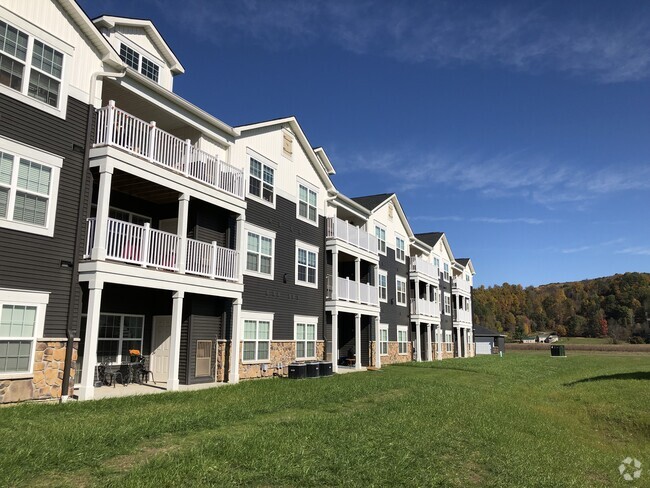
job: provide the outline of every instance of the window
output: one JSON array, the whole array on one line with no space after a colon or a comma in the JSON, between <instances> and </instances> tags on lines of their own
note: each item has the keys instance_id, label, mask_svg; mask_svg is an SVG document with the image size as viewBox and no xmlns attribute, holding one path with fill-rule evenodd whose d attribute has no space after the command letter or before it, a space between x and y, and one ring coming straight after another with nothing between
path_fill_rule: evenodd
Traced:
<instances>
[{"instance_id":1,"label":"window","mask_svg":"<svg viewBox=\"0 0 650 488\"><path fill-rule=\"evenodd\" d=\"M97 353L97 358L98 362L118 363L128 360L130 356L129 351L134 350L142 351L142 346L144 323L144 316L136 315L106 314L100 314Z\"/></svg>"},{"instance_id":2,"label":"window","mask_svg":"<svg viewBox=\"0 0 650 488\"><path fill-rule=\"evenodd\" d=\"M318 248L298 241L296 241L296 284L297 284L318 288L317 278Z\"/></svg>"},{"instance_id":3,"label":"window","mask_svg":"<svg viewBox=\"0 0 650 488\"><path fill-rule=\"evenodd\" d=\"M299 198L298 207L298 218L317 224L317 192L310 188L302 184L298 184L298 189Z\"/></svg>"},{"instance_id":4,"label":"window","mask_svg":"<svg viewBox=\"0 0 650 488\"><path fill-rule=\"evenodd\" d=\"M253 362L268 361L270 357L271 320L253 319L253 318L244 320L243 346L242 361L247 362Z\"/></svg>"},{"instance_id":5,"label":"window","mask_svg":"<svg viewBox=\"0 0 650 488\"><path fill-rule=\"evenodd\" d=\"M252 274L269 279L273 279L273 263L275 234L271 232L260 229L254 228L247 231L247 249L246 270L247 274Z\"/></svg>"},{"instance_id":6,"label":"window","mask_svg":"<svg viewBox=\"0 0 650 488\"><path fill-rule=\"evenodd\" d=\"M196 344L195 376L200 377L211 376L212 340L198 340Z\"/></svg>"},{"instance_id":7,"label":"window","mask_svg":"<svg viewBox=\"0 0 650 488\"><path fill-rule=\"evenodd\" d=\"M0 84L24 95L56 109L61 105L64 53L5 22L0 21ZM31 53L31 59L26 58Z\"/></svg>"},{"instance_id":8,"label":"window","mask_svg":"<svg viewBox=\"0 0 650 488\"><path fill-rule=\"evenodd\" d=\"M398 276L396 279L396 300L398 305L406 305L406 285L407 287L406 279Z\"/></svg>"},{"instance_id":9,"label":"window","mask_svg":"<svg viewBox=\"0 0 650 488\"><path fill-rule=\"evenodd\" d=\"M435 257L433 259L434 266L439 269L440 267L440 262L439 258Z\"/></svg>"},{"instance_id":10,"label":"window","mask_svg":"<svg viewBox=\"0 0 650 488\"><path fill-rule=\"evenodd\" d=\"M405 240L400 237L396 236L396 260L403 262L405 262Z\"/></svg>"},{"instance_id":11,"label":"window","mask_svg":"<svg viewBox=\"0 0 650 488\"><path fill-rule=\"evenodd\" d=\"M447 316L451 314L451 302L450 295L443 292L444 300L444 312Z\"/></svg>"},{"instance_id":12,"label":"window","mask_svg":"<svg viewBox=\"0 0 650 488\"><path fill-rule=\"evenodd\" d=\"M388 325L380 325L379 334L380 332L379 346L380 344L380 355L388 355Z\"/></svg>"},{"instance_id":13,"label":"window","mask_svg":"<svg viewBox=\"0 0 650 488\"><path fill-rule=\"evenodd\" d=\"M274 169L267 165L251 157L250 161L249 194L261 199L272 204L274 203Z\"/></svg>"},{"instance_id":14,"label":"window","mask_svg":"<svg viewBox=\"0 0 650 488\"><path fill-rule=\"evenodd\" d=\"M56 196L62 159L49 153L44 153L34 148L0 137L0 226L49 236L53 235L54 219L56 207Z\"/></svg>"},{"instance_id":15,"label":"window","mask_svg":"<svg viewBox=\"0 0 650 488\"><path fill-rule=\"evenodd\" d=\"M408 354L408 330L406 326L397 326L398 351L400 355Z\"/></svg>"},{"instance_id":16,"label":"window","mask_svg":"<svg viewBox=\"0 0 650 488\"><path fill-rule=\"evenodd\" d=\"M466 273L465 274L465 281L469 282L470 280L470 275Z\"/></svg>"},{"instance_id":17,"label":"window","mask_svg":"<svg viewBox=\"0 0 650 488\"><path fill-rule=\"evenodd\" d=\"M446 352L452 352L452 332L450 331L445 331L445 338L446 348Z\"/></svg>"},{"instance_id":18,"label":"window","mask_svg":"<svg viewBox=\"0 0 650 488\"><path fill-rule=\"evenodd\" d=\"M442 335L442 330L440 329L436 329L435 333L436 351L439 352L441 351Z\"/></svg>"},{"instance_id":19,"label":"window","mask_svg":"<svg viewBox=\"0 0 650 488\"><path fill-rule=\"evenodd\" d=\"M449 280L449 265L448 263L444 263L444 280L447 281Z\"/></svg>"},{"instance_id":20,"label":"window","mask_svg":"<svg viewBox=\"0 0 650 488\"><path fill-rule=\"evenodd\" d=\"M155 63L147 58L142 56L138 52L122 43L120 47L120 56L125 63L130 67L144 75L157 83L159 80L159 66Z\"/></svg>"},{"instance_id":21,"label":"window","mask_svg":"<svg viewBox=\"0 0 650 488\"><path fill-rule=\"evenodd\" d=\"M387 272L382 270L378 270L378 290L379 300L382 302L387 302Z\"/></svg>"},{"instance_id":22,"label":"window","mask_svg":"<svg viewBox=\"0 0 650 488\"><path fill-rule=\"evenodd\" d=\"M0 289L0 376L7 377L23 374L31 374L36 340L42 333L46 306L49 300L49 293Z\"/></svg>"},{"instance_id":23,"label":"window","mask_svg":"<svg viewBox=\"0 0 650 488\"><path fill-rule=\"evenodd\" d=\"M296 317L295 328L296 352L296 359L316 359L316 341L317 319L305 317Z\"/></svg>"},{"instance_id":24,"label":"window","mask_svg":"<svg viewBox=\"0 0 650 488\"><path fill-rule=\"evenodd\" d=\"M382 227L381 227L377 225L375 227L375 235L377 239L378 243L378 251L382 254L386 254L386 230Z\"/></svg>"}]
</instances>

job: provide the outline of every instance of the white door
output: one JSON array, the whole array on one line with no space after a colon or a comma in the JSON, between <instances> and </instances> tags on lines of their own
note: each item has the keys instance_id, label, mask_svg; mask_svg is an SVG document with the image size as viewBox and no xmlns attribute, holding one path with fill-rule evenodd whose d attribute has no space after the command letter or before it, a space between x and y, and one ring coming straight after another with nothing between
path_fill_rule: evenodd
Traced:
<instances>
[{"instance_id":1,"label":"white door","mask_svg":"<svg viewBox=\"0 0 650 488\"><path fill-rule=\"evenodd\" d=\"M487 342L476 342L476 354L479 355L487 354L491 354L491 343Z\"/></svg>"},{"instance_id":2,"label":"white door","mask_svg":"<svg viewBox=\"0 0 650 488\"><path fill-rule=\"evenodd\" d=\"M153 373L154 378L158 383L167 381L171 330L171 316L154 316L153 320L152 343L150 363L150 368Z\"/></svg>"}]
</instances>

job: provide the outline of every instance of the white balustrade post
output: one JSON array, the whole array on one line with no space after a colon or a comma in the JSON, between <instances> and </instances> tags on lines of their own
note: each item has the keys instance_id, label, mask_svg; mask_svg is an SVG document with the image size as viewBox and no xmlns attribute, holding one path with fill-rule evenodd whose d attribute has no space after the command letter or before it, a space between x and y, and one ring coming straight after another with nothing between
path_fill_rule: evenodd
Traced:
<instances>
[{"instance_id":1,"label":"white balustrade post","mask_svg":"<svg viewBox=\"0 0 650 488\"><path fill-rule=\"evenodd\" d=\"M113 134L115 122L115 100L109 100L108 105L106 125L106 145L111 145L113 140Z\"/></svg>"},{"instance_id":2,"label":"white balustrade post","mask_svg":"<svg viewBox=\"0 0 650 488\"><path fill-rule=\"evenodd\" d=\"M190 139L186 139L185 142L185 163L183 172L186 177L189 175L189 171L191 156L192 145Z\"/></svg>"},{"instance_id":3,"label":"white balustrade post","mask_svg":"<svg viewBox=\"0 0 650 488\"><path fill-rule=\"evenodd\" d=\"M422 361L421 352L421 330L420 323L418 320L416 323L416 359L417 363Z\"/></svg>"},{"instance_id":4,"label":"white balustrade post","mask_svg":"<svg viewBox=\"0 0 650 488\"><path fill-rule=\"evenodd\" d=\"M236 239L237 259L236 257L237 265L236 275L238 283L243 283L243 272L245 265L244 260L246 257L246 245L244 237L244 230L245 214L238 214L236 221L236 234L235 241Z\"/></svg>"},{"instance_id":5,"label":"white balustrade post","mask_svg":"<svg viewBox=\"0 0 650 488\"><path fill-rule=\"evenodd\" d=\"M89 284L88 304L85 337L84 352L82 364L82 376L78 394L80 400L89 400L94 398L95 378L95 371L97 363L97 351L102 293L103 287L103 282L99 280L93 280Z\"/></svg>"},{"instance_id":6,"label":"white balustrade post","mask_svg":"<svg viewBox=\"0 0 650 488\"><path fill-rule=\"evenodd\" d=\"M145 222L144 227L140 249L140 263L141 267L146 268L148 264L149 258L149 250L151 237L150 234L150 222Z\"/></svg>"},{"instance_id":7,"label":"white balustrade post","mask_svg":"<svg viewBox=\"0 0 650 488\"><path fill-rule=\"evenodd\" d=\"M443 334L440 323L437 326L437 332L438 336L437 345L438 345L437 350L437 358L438 360L442 360L443 335Z\"/></svg>"},{"instance_id":8,"label":"white balustrade post","mask_svg":"<svg viewBox=\"0 0 650 488\"><path fill-rule=\"evenodd\" d=\"M188 224L189 202L190 198L188 194L181 194L179 197L179 205L177 225L177 234L179 238L179 246L176 265L180 273L184 274L186 272L187 260L187 230Z\"/></svg>"},{"instance_id":9,"label":"white balustrade post","mask_svg":"<svg viewBox=\"0 0 650 488\"><path fill-rule=\"evenodd\" d=\"M108 219L110 203L110 198L113 170L112 164L104 163L100 168L98 195L96 212L95 233L93 247L91 254L91 260L105 260L107 253L106 248Z\"/></svg>"},{"instance_id":10,"label":"white balustrade post","mask_svg":"<svg viewBox=\"0 0 650 488\"><path fill-rule=\"evenodd\" d=\"M430 323L426 324L427 330L427 341L426 356L426 360L428 361L432 361L432 327Z\"/></svg>"},{"instance_id":11,"label":"white balustrade post","mask_svg":"<svg viewBox=\"0 0 650 488\"><path fill-rule=\"evenodd\" d=\"M181 341L182 319L182 315L184 296L184 291L178 291L173 294L172 314L169 353L168 373L167 384L167 390L174 391L179 389L179 368Z\"/></svg>"},{"instance_id":12,"label":"white balustrade post","mask_svg":"<svg viewBox=\"0 0 650 488\"><path fill-rule=\"evenodd\" d=\"M216 241L212 241L211 244L211 248L210 271L210 276L211 280L216 278L217 264L217 252L218 248L217 243Z\"/></svg>"},{"instance_id":13,"label":"white balustrade post","mask_svg":"<svg viewBox=\"0 0 650 488\"><path fill-rule=\"evenodd\" d=\"M221 178L222 161L217 158L215 158L214 169L214 185L216 188L220 188Z\"/></svg>"},{"instance_id":14,"label":"white balustrade post","mask_svg":"<svg viewBox=\"0 0 650 488\"><path fill-rule=\"evenodd\" d=\"M337 301L338 297L338 252L336 249L332 251L332 299Z\"/></svg>"},{"instance_id":15,"label":"white balustrade post","mask_svg":"<svg viewBox=\"0 0 650 488\"><path fill-rule=\"evenodd\" d=\"M157 136L157 129L155 120L150 122L149 139L149 146L148 157L149 161L154 161L155 152L155 148Z\"/></svg>"},{"instance_id":16,"label":"white balustrade post","mask_svg":"<svg viewBox=\"0 0 650 488\"><path fill-rule=\"evenodd\" d=\"M338 349L339 351L338 342L338 314L335 310L332 313L332 329L331 333L332 347L332 369L334 373L338 373Z\"/></svg>"},{"instance_id":17,"label":"white balustrade post","mask_svg":"<svg viewBox=\"0 0 650 488\"><path fill-rule=\"evenodd\" d=\"M361 361L361 314L355 314L355 369L359 370L362 368Z\"/></svg>"},{"instance_id":18,"label":"white balustrade post","mask_svg":"<svg viewBox=\"0 0 650 488\"><path fill-rule=\"evenodd\" d=\"M361 288L360 273L361 273L360 268L360 258L356 257L358 258L355 258L355 279L356 283L357 295L356 294L357 299L356 302L359 303L361 302L361 296L360 292Z\"/></svg>"},{"instance_id":19,"label":"white balustrade post","mask_svg":"<svg viewBox=\"0 0 650 488\"><path fill-rule=\"evenodd\" d=\"M230 357L230 364L228 382L231 383L239 383L240 346L241 330L241 313L242 301L239 297L238 299L233 300L232 313L232 329Z\"/></svg>"}]
</instances>

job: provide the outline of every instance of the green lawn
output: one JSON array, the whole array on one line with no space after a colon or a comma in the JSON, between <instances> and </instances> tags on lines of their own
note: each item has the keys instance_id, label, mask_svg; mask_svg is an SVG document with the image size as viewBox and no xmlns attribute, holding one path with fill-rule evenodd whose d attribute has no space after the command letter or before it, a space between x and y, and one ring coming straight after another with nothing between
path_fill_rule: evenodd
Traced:
<instances>
[{"instance_id":1,"label":"green lawn","mask_svg":"<svg viewBox=\"0 0 650 488\"><path fill-rule=\"evenodd\" d=\"M548 486L650 486L650 355L606 356L579 355L559 358L521 353L497 357L450 360L441 363L394 366L375 372L357 373L313 380L258 380L218 389L61 405L29 405L0 409L0 486L269 486ZM627 455L644 462L642 478L636 483L625 483L616 468Z\"/></svg>"},{"instance_id":2,"label":"green lawn","mask_svg":"<svg viewBox=\"0 0 650 488\"><path fill-rule=\"evenodd\" d=\"M578 337L562 337L555 343L560 344L584 344L595 345L612 344L612 339L607 337L605 338Z\"/></svg>"}]
</instances>

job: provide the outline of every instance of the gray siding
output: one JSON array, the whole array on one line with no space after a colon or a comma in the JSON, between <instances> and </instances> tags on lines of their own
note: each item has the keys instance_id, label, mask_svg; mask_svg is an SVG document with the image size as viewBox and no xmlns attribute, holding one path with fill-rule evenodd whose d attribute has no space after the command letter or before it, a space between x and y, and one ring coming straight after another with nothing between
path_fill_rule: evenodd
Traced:
<instances>
[{"instance_id":1,"label":"gray siding","mask_svg":"<svg viewBox=\"0 0 650 488\"><path fill-rule=\"evenodd\" d=\"M408 268L408 256L406 263L402 263L395 260L395 250L387 246L387 252L386 256L380 255L379 267L387 272L387 293L388 303L380 302L380 322L383 324L388 324L388 329L389 341L397 341L397 325L410 326L410 317L408 304L410 303L410 294ZM407 306L396 305L396 278L397 274L403 277L407 280ZM409 326L409 340L412 340L410 329Z\"/></svg>"},{"instance_id":2,"label":"gray siding","mask_svg":"<svg viewBox=\"0 0 650 488\"><path fill-rule=\"evenodd\" d=\"M54 236L48 237L0 228L0 287L44 291L51 292L47 308L43 336L48 337L65 337L68 322L76 329L79 319L80 288L75 285L72 299L69 294L74 271L71 267L61 267L61 261L72 262L75 254L80 258L83 240L76 242L77 218L80 212L86 216L87 204L79 209L79 196L81 192L86 132L88 123L88 105L68 96L67 116L65 120L50 115L0 93L0 135L64 157L59 184ZM70 298L74 305L73 317L67 317Z\"/></svg>"},{"instance_id":3,"label":"gray siding","mask_svg":"<svg viewBox=\"0 0 650 488\"><path fill-rule=\"evenodd\" d=\"M441 310L440 321L442 330L453 330L452 318L452 314L445 314L444 309L444 299L442 299L441 304ZM446 281L444 280L444 276L441 272L439 282L440 290L445 292L449 296L451 301L451 275L450 280ZM451 313L453 314L453 305ZM444 339L444 333L443 335L443 341Z\"/></svg>"}]
</instances>

